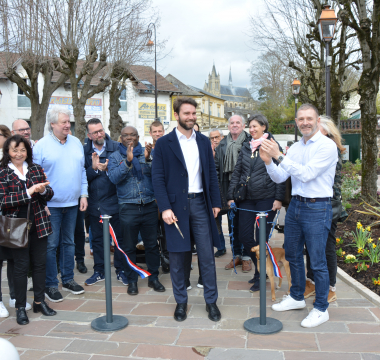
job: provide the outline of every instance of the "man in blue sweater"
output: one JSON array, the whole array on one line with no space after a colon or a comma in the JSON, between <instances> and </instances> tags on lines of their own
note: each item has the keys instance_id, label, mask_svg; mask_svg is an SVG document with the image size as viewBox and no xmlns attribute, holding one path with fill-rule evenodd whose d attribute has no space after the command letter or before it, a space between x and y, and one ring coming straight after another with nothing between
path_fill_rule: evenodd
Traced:
<instances>
[{"instance_id":1,"label":"man in blue sweater","mask_svg":"<svg viewBox=\"0 0 380 360\"><path fill-rule=\"evenodd\" d=\"M157 238L158 212L158 207L155 201L152 182L150 156L152 148L152 144L147 144L145 149L141 146L137 129L128 125L121 132L121 137L122 143L119 144L119 149L110 156L108 167L108 176L112 183L116 185L119 207L120 222L125 246L125 251L132 262L136 263L136 245L138 241L138 235L140 231L144 243L146 264L151 275L148 282L148 286L159 292L165 291L164 286L160 283L158 279L160 260ZM127 275L129 282L127 294L132 295L138 295L138 290L137 284L138 274L131 269L127 268Z\"/></svg>"},{"instance_id":2,"label":"man in blue sweater","mask_svg":"<svg viewBox=\"0 0 380 360\"><path fill-rule=\"evenodd\" d=\"M55 106L48 112L47 120L50 133L44 136L33 148L33 154L34 162L42 166L54 191L54 197L46 203L51 214L50 219L53 229L53 233L48 238L46 265L46 284L45 295L51 302L59 302L63 300L62 295L58 290L57 267L56 252L60 245L60 263L62 286L62 290L69 291L74 294L82 294L85 290L74 281L74 255L75 251L74 236L78 206L78 198L80 198L80 210L85 211L87 207L87 179L84 164L84 157L83 146L76 137L69 135L70 129L70 111L63 106Z\"/></svg>"}]
</instances>

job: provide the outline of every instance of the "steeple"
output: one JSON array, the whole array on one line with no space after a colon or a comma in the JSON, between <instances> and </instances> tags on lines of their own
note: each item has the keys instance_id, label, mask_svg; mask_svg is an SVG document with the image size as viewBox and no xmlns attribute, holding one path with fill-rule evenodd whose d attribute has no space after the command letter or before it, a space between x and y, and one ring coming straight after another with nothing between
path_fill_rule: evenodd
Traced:
<instances>
[{"instance_id":1,"label":"steeple","mask_svg":"<svg viewBox=\"0 0 380 360\"><path fill-rule=\"evenodd\" d=\"M211 75L214 75L216 78L217 75L215 66L215 62L213 60L213 66Z\"/></svg>"},{"instance_id":2,"label":"steeple","mask_svg":"<svg viewBox=\"0 0 380 360\"><path fill-rule=\"evenodd\" d=\"M231 67L230 65L229 79L229 86L233 86L232 81Z\"/></svg>"}]
</instances>

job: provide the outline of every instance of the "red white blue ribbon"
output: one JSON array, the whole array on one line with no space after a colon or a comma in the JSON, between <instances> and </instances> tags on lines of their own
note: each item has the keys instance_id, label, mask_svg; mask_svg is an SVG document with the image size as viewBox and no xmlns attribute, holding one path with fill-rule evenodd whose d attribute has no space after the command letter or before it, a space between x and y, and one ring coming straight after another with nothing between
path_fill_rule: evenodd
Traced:
<instances>
[{"instance_id":1,"label":"red white blue ribbon","mask_svg":"<svg viewBox=\"0 0 380 360\"><path fill-rule=\"evenodd\" d=\"M142 279L143 279L150 276L151 274L147 271L141 268L136 265L131 261L126 253L121 249L119 245L114 231L110 223L109 226L110 234L114 242L114 243L121 253L123 253L129 266L136 272L140 275ZM100 220L101 223L104 221Z\"/></svg>"},{"instance_id":2,"label":"red white blue ribbon","mask_svg":"<svg viewBox=\"0 0 380 360\"><path fill-rule=\"evenodd\" d=\"M269 244L267 243L266 242L266 246L271 260L273 265L274 270L274 274L276 277L283 278L279 267L277 263L276 259Z\"/></svg>"}]
</instances>

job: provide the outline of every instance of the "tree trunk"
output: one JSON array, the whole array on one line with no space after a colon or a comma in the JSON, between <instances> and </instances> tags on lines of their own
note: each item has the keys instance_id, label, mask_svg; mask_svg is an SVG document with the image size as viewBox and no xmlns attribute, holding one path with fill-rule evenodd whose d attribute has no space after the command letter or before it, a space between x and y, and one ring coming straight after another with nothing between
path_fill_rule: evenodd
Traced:
<instances>
[{"instance_id":1,"label":"tree trunk","mask_svg":"<svg viewBox=\"0 0 380 360\"><path fill-rule=\"evenodd\" d=\"M109 93L109 97L110 105L109 104L110 118L109 127L111 139L117 141L122 129L124 124L120 115L119 114L119 110L121 106L119 100L121 93L127 86L123 85L119 88L119 80L113 79Z\"/></svg>"}]
</instances>

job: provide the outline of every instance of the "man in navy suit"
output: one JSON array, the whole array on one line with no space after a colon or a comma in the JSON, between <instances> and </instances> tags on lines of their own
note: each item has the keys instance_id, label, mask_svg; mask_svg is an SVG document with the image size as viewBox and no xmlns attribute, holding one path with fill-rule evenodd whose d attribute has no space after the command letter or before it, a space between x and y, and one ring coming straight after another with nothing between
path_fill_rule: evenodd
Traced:
<instances>
[{"instance_id":1,"label":"man in navy suit","mask_svg":"<svg viewBox=\"0 0 380 360\"><path fill-rule=\"evenodd\" d=\"M186 273L184 266L187 258L191 253L190 232L193 236L197 247L198 259L203 280L205 301L209 319L213 321L220 321L221 315L216 303L218 297L213 246L218 247L219 243L219 236L214 218L218 215L221 205L221 201L212 149L208 138L193 129L196 119L196 111L197 103L193 98L176 98L173 105L174 115L178 122L178 126L171 133L157 140L152 168L152 178L155 195L165 226L167 245L170 261L170 269L173 291L177 304L174 316L175 320L182 321L186 319L187 306ZM183 238L173 223L176 222L183 235Z\"/></svg>"}]
</instances>

